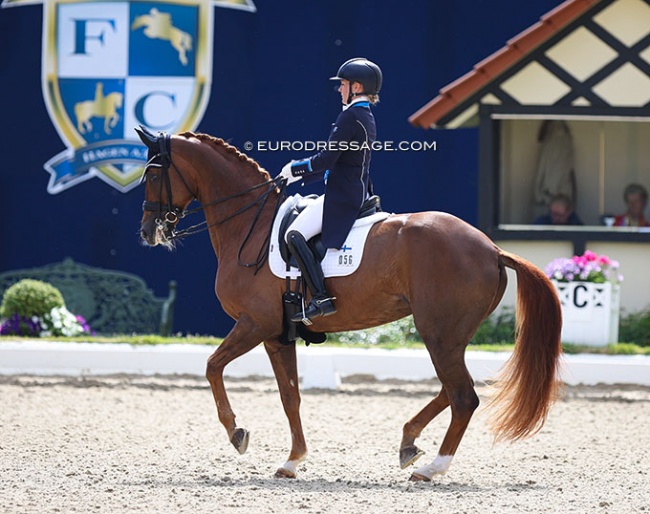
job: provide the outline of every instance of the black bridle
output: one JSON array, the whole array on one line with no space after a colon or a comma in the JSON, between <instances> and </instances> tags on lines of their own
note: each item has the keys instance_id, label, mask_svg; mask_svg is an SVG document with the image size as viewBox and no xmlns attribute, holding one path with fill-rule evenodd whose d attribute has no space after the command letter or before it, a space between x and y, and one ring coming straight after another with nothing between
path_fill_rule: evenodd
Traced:
<instances>
[{"instance_id":1,"label":"black bridle","mask_svg":"<svg viewBox=\"0 0 650 514\"><path fill-rule=\"evenodd\" d=\"M146 163L141 181L145 180L148 171L152 168L158 168L161 172L160 199L156 202L144 200L143 205L143 211L156 212L155 224L164 230L168 240L172 241L214 228L232 219L257 205L257 209L250 227L238 251L238 265L249 268L255 267L255 274L262 268L268 256L270 239L273 222L284 197L286 186L286 180L278 177L266 181L234 194L217 199L193 209L186 210L173 204L171 181L169 171L172 166L187 190L191 195L193 200L197 200L197 196L192 190L171 157L171 140L169 134L160 134L158 138L158 151ZM216 205L235 199L262 188L266 188L262 194L219 221L209 225L206 220L182 230L175 230L175 225L180 219L192 214L202 211L207 207ZM253 232L270 195L279 186L279 193L269 229L255 260L249 263L242 262L241 254ZM167 195L167 202L163 204L162 199L163 186Z\"/></svg>"},{"instance_id":2,"label":"black bridle","mask_svg":"<svg viewBox=\"0 0 650 514\"><path fill-rule=\"evenodd\" d=\"M145 166L141 181L142 182L146 179L147 173L151 168L159 168L161 172L160 201L154 202L145 200L143 203L143 211L157 212L155 221L158 226L166 223L170 233L170 239L174 239L174 233L172 227L184 214L183 208L173 206L171 182L169 174L169 169L170 163L174 168L193 198L196 198L195 194L191 191L184 178L176 166L171 159L171 150L170 135L161 133L157 139L158 145L158 152L149 159ZM167 203L165 206L162 201L162 189L164 185L167 195Z\"/></svg>"}]
</instances>

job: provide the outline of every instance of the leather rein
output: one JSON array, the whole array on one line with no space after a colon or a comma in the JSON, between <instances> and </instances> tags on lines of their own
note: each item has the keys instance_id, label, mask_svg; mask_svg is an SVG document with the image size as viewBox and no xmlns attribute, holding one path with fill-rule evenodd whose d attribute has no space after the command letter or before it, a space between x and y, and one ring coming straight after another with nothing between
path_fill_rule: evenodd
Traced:
<instances>
[{"instance_id":1,"label":"leather rein","mask_svg":"<svg viewBox=\"0 0 650 514\"><path fill-rule=\"evenodd\" d=\"M278 177L266 181L234 194L220 198L192 209L186 210L173 205L172 190L169 170L171 165L195 201L197 196L190 188L187 182L171 157L171 139L169 133L158 137L159 151L149 159L145 166L141 182L145 180L149 168L159 168L161 172L160 200L156 202L144 200L143 205L143 211L157 212L157 216L155 220L156 225L162 226L166 224L169 234L168 239L172 241L205 231L223 224L257 205L257 209L250 227L238 251L238 264L247 268L255 268L255 274L262 268L268 257L269 247L273 221L285 196L286 180ZM235 199L262 188L266 188L259 196L219 221L208 226L207 220L178 231L172 226L177 222L188 215L203 211L208 207L220 204ZM257 224L270 195L278 186L280 190L270 227L254 262L247 263L242 261L241 255ZM162 203L162 196L163 186L167 194L167 203Z\"/></svg>"}]
</instances>

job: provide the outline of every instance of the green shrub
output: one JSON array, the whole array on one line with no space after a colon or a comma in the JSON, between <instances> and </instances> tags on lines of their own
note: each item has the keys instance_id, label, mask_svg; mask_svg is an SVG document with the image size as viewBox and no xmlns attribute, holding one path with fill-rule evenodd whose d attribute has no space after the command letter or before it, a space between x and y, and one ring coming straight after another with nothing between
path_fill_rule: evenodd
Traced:
<instances>
[{"instance_id":1,"label":"green shrub","mask_svg":"<svg viewBox=\"0 0 650 514\"><path fill-rule=\"evenodd\" d=\"M15 284L7 289L2 300L0 307L0 317L8 318L13 315L17 315L29 318L36 316L41 317L51 312L53 308L66 306L64 300L59 290L50 284L41 281L29 279L24 279Z\"/></svg>"},{"instance_id":2,"label":"green shrub","mask_svg":"<svg viewBox=\"0 0 650 514\"><path fill-rule=\"evenodd\" d=\"M639 346L631 343L616 343L618 344L608 345L608 354L615 355L634 355L639 354Z\"/></svg>"},{"instance_id":3,"label":"green shrub","mask_svg":"<svg viewBox=\"0 0 650 514\"><path fill-rule=\"evenodd\" d=\"M331 334L332 340L349 344L353 343L373 345L393 343L396 346L403 346L408 343L419 342L423 342L415 327L412 315L408 317L380 326L360 331L346 332Z\"/></svg>"},{"instance_id":4,"label":"green shrub","mask_svg":"<svg viewBox=\"0 0 650 514\"><path fill-rule=\"evenodd\" d=\"M619 324L619 341L630 342L642 347L650 347L650 309L630 314L621 318Z\"/></svg>"},{"instance_id":5,"label":"green shrub","mask_svg":"<svg viewBox=\"0 0 650 514\"><path fill-rule=\"evenodd\" d=\"M632 344L623 344L611 346L607 348L594 348L587 345L579 345L563 343L564 351L570 353L594 352L616 354L650 353L650 309L625 316L621 316L619 328L619 341ZM342 343L355 344L381 345L390 344L395 347L411 346L415 343L422 341L415 328L412 315L401 320L374 328L361 331L331 334L332 340ZM470 344L485 346L497 346L510 345L514 344L515 320L515 310L511 307L505 307L497 313L490 315L479 327ZM647 352L643 352L641 347L647 348Z\"/></svg>"},{"instance_id":6,"label":"green shrub","mask_svg":"<svg viewBox=\"0 0 650 514\"><path fill-rule=\"evenodd\" d=\"M400 320L374 328L361 331L337 333L331 335L332 340L342 343L350 343L375 345L392 343L396 346L410 346L414 343L421 343L422 339L416 330L412 315ZM473 339L470 344L481 345L506 345L514 343L515 314L513 308L503 308L499 314L494 314L487 318L479 327Z\"/></svg>"},{"instance_id":7,"label":"green shrub","mask_svg":"<svg viewBox=\"0 0 650 514\"><path fill-rule=\"evenodd\" d=\"M513 308L509 307L505 307L497 313L491 315L485 320L484 320L477 330L470 344L479 345L505 345L514 343L515 323L515 313Z\"/></svg>"}]
</instances>

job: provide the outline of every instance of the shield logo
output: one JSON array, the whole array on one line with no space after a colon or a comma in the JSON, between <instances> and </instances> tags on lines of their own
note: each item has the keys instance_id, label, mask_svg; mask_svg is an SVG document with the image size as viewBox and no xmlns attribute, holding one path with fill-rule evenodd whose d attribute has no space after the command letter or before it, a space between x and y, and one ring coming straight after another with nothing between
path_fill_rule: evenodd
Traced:
<instances>
[{"instance_id":1,"label":"shield logo","mask_svg":"<svg viewBox=\"0 0 650 514\"><path fill-rule=\"evenodd\" d=\"M212 68L213 6L218 5L255 11L251 0L141 0L137 1L73 0L46 0L44 4L42 87L47 111L67 149L50 159L44 166L51 176L48 186L48 193L56 194L93 177L99 178L122 192L127 192L139 183L147 153L132 129L141 124L154 131L178 132L195 129L201 120L210 97ZM33 0L5 0L4 4L32 3Z\"/></svg>"}]
</instances>

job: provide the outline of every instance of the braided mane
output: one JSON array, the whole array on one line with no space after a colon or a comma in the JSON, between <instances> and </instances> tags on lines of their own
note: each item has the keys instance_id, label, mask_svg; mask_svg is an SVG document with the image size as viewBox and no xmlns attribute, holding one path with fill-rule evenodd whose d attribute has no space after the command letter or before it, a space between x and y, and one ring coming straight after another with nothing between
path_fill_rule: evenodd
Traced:
<instances>
[{"instance_id":1,"label":"braided mane","mask_svg":"<svg viewBox=\"0 0 650 514\"><path fill-rule=\"evenodd\" d=\"M248 165L261 174L263 179L266 181L271 178L269 173L254 160L239 150L222 139L203 133L194 133L190 131L186 131L178 135L183 137L190 138L192 137L212 145L218 150L219 148L223 149L226 153L232 155L240 161Z\"/></svg>"}]
</instances>

